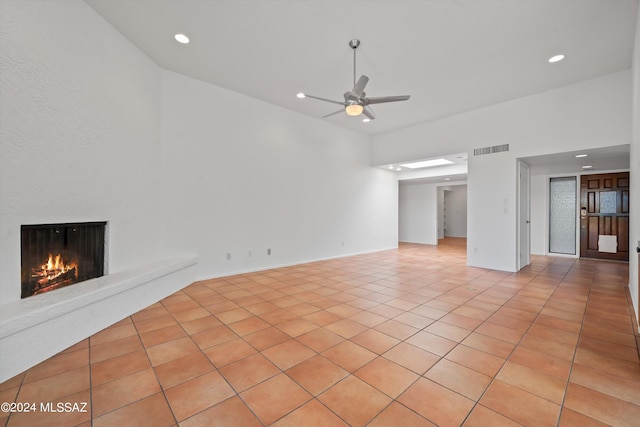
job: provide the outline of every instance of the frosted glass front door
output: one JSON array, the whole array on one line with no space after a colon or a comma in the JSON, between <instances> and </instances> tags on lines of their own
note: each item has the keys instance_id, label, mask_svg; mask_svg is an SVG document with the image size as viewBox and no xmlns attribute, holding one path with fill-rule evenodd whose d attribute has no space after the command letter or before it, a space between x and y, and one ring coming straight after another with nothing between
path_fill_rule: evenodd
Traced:
<instances>
[{"instance_id":1,"label":"frosted glass front door","mask_svg":"<svg viewBox=\"0 0 640 427\"><path fill-rule=\"evenodd\" d=\"M576 204L577 200L576 177L563 177L561 178L551 178L549 191L550 199L549 204L550 208L549 213L549 252L554 253L576 255Z\"/></svg>"}]
</instances>

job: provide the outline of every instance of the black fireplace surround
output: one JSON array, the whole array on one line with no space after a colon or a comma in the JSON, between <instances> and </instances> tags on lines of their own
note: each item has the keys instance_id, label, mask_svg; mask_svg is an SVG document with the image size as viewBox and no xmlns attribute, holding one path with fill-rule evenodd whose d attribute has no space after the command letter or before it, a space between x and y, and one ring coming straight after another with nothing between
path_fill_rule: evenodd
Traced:
<instances>
[{"instance_id":1,"label":"black fireplace surround","mask_svg":"<svg viewBox=\"0 0 640 427\"><path fill-rule=\"evenodd\" d=\"M21 225L21 299L53 290L104 275L105 263L105 238L106 222L87 222L81 223Z\"/></svg>"}]
</instances>

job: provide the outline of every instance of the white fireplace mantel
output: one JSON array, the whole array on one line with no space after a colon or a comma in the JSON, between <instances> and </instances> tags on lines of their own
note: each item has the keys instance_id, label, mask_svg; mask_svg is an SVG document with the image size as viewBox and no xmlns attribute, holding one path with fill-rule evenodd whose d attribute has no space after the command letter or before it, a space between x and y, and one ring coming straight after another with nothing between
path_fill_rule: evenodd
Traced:
<instances>
[{"instance_id":1,"label":"white fireplace mantel","mask_svg":"<svg viewBox=\"0 0 640 427\"><path fill-rule=\"evenodd\" d=\"M82 282L74 285L6 304L0 304L0 383L105 328L185 287L195 280L195 267L198 259L194 256L160 261L131 270L108 275Z\"/></svg>"}]
</instances>

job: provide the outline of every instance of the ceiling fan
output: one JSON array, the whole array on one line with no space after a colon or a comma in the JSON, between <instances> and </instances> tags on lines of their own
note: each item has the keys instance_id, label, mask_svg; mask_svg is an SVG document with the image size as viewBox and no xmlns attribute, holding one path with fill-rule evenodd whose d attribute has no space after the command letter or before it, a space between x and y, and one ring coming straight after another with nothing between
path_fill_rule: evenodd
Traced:
<instances>
[{"instance_id":1,"label":"ceiling fan","mask_svg":"<svg viewBox=\"0 0 640 427\"><path fill-rule=\"evenodd\" d=\"M376 118L369 106L375 104L404 101L409 99L411 95L376 97L367 97L364 91L369 79L366 75L362 75L356 82L356 51L360 44L359 39L353 39L348 44L353 49L354 59L354 70L353 75L354 85L352 89L344 93L344 102L336 101L306 94L302 93L296 94L300 98L306 98L306 97L340 105L344 107L337 111L323 116L323 118L329 117L344 111L348 116L358 116L363 114L367 117L363 121L369 121Z\"/></svg>"}]
</instances>

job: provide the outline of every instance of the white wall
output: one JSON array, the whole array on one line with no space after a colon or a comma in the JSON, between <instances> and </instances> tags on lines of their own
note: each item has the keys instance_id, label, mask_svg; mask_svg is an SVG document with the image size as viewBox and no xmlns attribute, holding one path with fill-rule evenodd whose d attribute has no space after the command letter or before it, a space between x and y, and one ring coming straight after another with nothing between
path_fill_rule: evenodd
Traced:
<instances>
[{"instance_id":1,"label":"white wall","mask_svg":"<svg viewBox=\"0 0 640 427\"><path fill-rule=\"evenodd\" d=\"M468 189L468 265L515 272L517 247L516 238L516 158L589 148L628 144L631 139L631 71L624 71L585 82L530 96L374 137L373 154L374 164L381 165L466 151L471 153L474 148L505 144L510 144L510 151L482 156L469 156Z\"/></svg>"},{"instance_id":2,"label":"white wall","mask_svg":"<svg viewBox=\"0 0 640 427\"><path fill-rule=\"evenodd\" d=\"M163 128L162 132L165 179L164 185L168 216L167 237L173 249L179 251L193 250L200 256L199 277L208 277L388 248L397 247L397 178L394 172L371 167L369 137L165 70L163 74Z\"/></svg>"},{"instance_id":3,"label":"white wall","mask_svg":"<svg viewBox=\"0 0 640 427\"><path fill-rule=\"evenodd\" d=\"M166 202L160 199L161 161L160 126L160 70L155 64L84 3L75 1L1 1L0 6L0 60L2 64L0 92L0 246L0 302L5 303L20 299L20 224L29 224L107 220L109 224L109 272L115 273L157 258L164 252L162 205Z\"/></svg>"},{"instance_id":4,"label":"white wall","mask_svg":"<svg viewBox=\"0 0 640 427\"><path fill-rule=\"evenodd\" d=\"M470 214L468 218L467 241L467 265L506 271L515 271L517 247L516 240L516 160L508 153L503 152L490 155L479 156L470 159L468 178L468 210Z\"/></svg>"},{"instance_id":5,"label":"white wall","mask_svg":"<svg viewBox=\"0 0 640 427\"><path fill-rule=\"evenodd\" d=\"M444 193L444 205L446 213L446 224L445 237L467 237L467 186L465 185L447 187Z\"/></svg>"},{"instance_id":6,"label":"white wall","mask_svg":"<svg viewBox=\"0 0 640 427\"><path fill-rule=\"evenodd\" d=\"M630 244L631 252L636 246L640 246L640 12L639 10L636 26L636 32L633 57L633 73L632 106L633 110L632 121L633 136L630 149L631 153L630 172L631 199L630 214ZM630 255L630 292L637 317L640 321L639 299L638 254L632 252Z\"/></svg>"},{"instance_id":7,"label":"white wall","mask_svg":"<svg viewBox=\"0 0 640 427\"><path fill-rule=\"evenodd\" d=\"M438 239L438 235L437 222L438 218L437 211L438 206L437 199L437 189L436 184L424 183L418 184L404 183L399 186L399 241L403 242L427 244L437 245Z\"/></svg>"}]
</instances>

